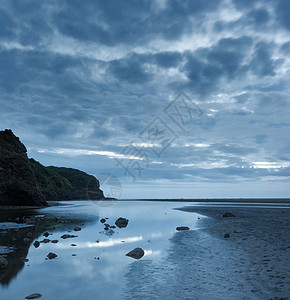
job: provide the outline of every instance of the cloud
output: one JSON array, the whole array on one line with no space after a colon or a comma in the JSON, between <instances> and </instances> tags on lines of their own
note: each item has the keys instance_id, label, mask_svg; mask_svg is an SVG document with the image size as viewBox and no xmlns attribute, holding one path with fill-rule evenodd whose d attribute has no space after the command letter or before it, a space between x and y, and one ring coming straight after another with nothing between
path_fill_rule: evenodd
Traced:
<instances>
[{"instance_id":1,"label":"cloud","mask_svg":"<svg viewBox=\"0 0 290 300\"><path fill-rule=\"evenodd\" d=\"M228 184L233 183L246 187L248 182L256 183L259 188L256 192L261 194L270 180L278 183L276 191L289 177L289 143L286 138L289 134L289 40L288 1L281 0L273 1L204 0L166 1L87 1L67 0L45 2L30 0L24 2L3 0L0 12L1 23L0 34L0 128L13 128L29 148L29 153L45 164L54 164L80 168L91 173L110 172L125 180L124 170L116 165L110 154L119 155L131 142L146 153L152 162L138 180L145 186L147 182L161 183L164 179L180 187L186 182L190 186L212 182ZM178 137L159 157L150 148L151 142L146 140L146 147L139 135L158 116ZM164 110L182 90L190 99L203 110L203 114L187 121L184 131L168 117ZM83 149L95 155L87 155L83 152L72 160L70 154ZM256 162L263 162L265 168L254 168ZM281 168L266 168L273 163ZM54 149L67 149L62 154ZM180 103L178 108L187 113ZM144 187L144 196L149 191ZM45 148L46 152L36 152Z\"/></svg>"}]
</instances>

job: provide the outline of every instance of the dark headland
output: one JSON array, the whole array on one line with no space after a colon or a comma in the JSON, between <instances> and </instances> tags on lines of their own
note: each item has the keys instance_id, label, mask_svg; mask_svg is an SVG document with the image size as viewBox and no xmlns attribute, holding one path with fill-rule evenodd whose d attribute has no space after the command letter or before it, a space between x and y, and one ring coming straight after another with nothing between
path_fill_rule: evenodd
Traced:
<instances>
[{"instance_id":1,"label":"dark headland","mask_svg":"<svg viewBox=\"0 0 290 300\"><path fill-rule=\"evenodd\" d=\"M46 167L33 159L28 158L26 148L19 138L15 136L12 130L7 129L0 132L0 206L48 206L47 201L74 200L99 200L106 199L100 187L99 181L93 176L76 169L52 166Z\"/></svg>"}]
</instances>

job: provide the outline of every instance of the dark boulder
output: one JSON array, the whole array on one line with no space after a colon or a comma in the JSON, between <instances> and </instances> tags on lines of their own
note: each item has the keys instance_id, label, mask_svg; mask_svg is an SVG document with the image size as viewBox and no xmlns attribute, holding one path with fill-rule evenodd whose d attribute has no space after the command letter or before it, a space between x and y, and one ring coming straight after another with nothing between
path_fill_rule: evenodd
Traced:
<instances>
[{"instance_id":1,"label":"dark boulder","mask_svg":"<svg viewBox=\"0 0 290 300\"><path fill-rule=\"evenodd\" d=\"M189 229L189 227L185 226L180 226L175 229L178 231L190 230Z\"/></svg>"},{"instance_id":2,"label":"dark boulder","mask_svg":"<svg viewBox=\"0 0 290 300\"><path fill-rule=\"evenodd\" d=\"M119 227L120 228L125 228L128 224L129 220L128 220L125 218L120 217L120 218L117 219L115 223L115 225Z\"/></svg>"},{"instance_id":3,"label":"dark boulder","mask_svg":"<svg viewBox=\"0 0 290 300\"><path fill-rule=\"evenodd\" d=\"M58 256L54 253L50 252L47 256L49 259L53 259L57 257Z\"/></svg>"},{"instance_id":4,"label":"dark boulder","mask_svg":"<svg viewBox=\"0 0 290 300\"><path fill-rule=\"evenodd\" d=\"M38 248L40 246L40 242L39 241L35 241L33 244L35 248Z\"/></svg>"},{"instance_id":5,"label":"dark boulder","mask_svg":"<svg viewBox=\"0 0 290 300\"><path fill-rule=\"evenodd\" d=\"M237 217L232 213L227 212L223 214L223 217Z\"/></svg>"},{"instance_id":6,"label":"dark boulder","mask_svg":"<svg viewBox=\"0 0 290 300\"><path fill-rule=\"evenodd\" d=\"M25 299L38 299L42 297L43 296L39 293L34 293L30 295L25 297Z\"/></svg>"},{"instance_id":7,"label":"dark boulder","mask_svg":"<svg viewBox=\"0 0 290 300\"><path fill-rule=\"evenodd\" d=\"M127 256L131 257L135 259L139 259L143 257L144 255L145 254L143 249L141 248L136 248L126 254L126 256Z\"/></svg>"}]
</instances>

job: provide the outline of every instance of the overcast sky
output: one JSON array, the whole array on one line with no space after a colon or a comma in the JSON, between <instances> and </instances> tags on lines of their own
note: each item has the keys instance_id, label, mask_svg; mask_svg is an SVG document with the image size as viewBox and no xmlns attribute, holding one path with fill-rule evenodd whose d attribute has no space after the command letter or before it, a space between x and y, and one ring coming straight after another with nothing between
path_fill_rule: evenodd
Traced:
<instances>
[{"instance_id":1,"label":"overcast sky","mask_svg":"<svg viewBox=\"0 0 290 300\"><path fill-rule=\"evenodd\" d=\"M122 198L180 198L237 197L290 197L290 103L289 98L290 66L290 0L193 0L189 1L161 0L92 1L65 0L35 1L0 0L0 129L11 128L28 148L28 155L44 164L77 168L102 178L109 174L119 179L122 185ZM110 184L103 182L105 193L110 194Z\"/></svg>"}]
</instances>

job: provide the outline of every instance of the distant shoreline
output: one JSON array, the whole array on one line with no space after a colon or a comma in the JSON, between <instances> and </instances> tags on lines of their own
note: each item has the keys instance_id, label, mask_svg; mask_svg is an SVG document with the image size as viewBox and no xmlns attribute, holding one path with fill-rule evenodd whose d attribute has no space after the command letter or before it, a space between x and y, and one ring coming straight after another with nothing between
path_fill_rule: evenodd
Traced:
<instances>
[{"instance_id":1,"label":"distant shoreline","mask_svg":"<svg viewBox=\"0 0 290 300\"><path fill-rule=\"evenodd\" d=\"M146 201L167 202L190 202L195 203L199 202L206 203L222 202L235 203L290 203L290 198L220 198L214 199L216 198L205 199L207 198L199 199L185 199L179 198L181 199L120 199L117 201Z\"/></svg>"}]
</instances>

